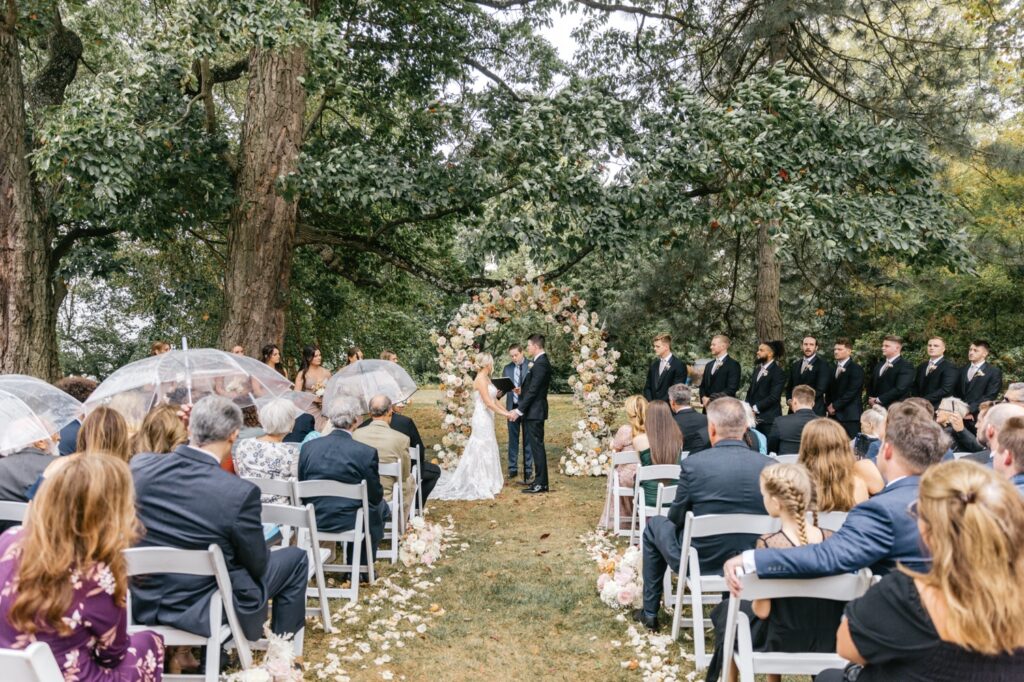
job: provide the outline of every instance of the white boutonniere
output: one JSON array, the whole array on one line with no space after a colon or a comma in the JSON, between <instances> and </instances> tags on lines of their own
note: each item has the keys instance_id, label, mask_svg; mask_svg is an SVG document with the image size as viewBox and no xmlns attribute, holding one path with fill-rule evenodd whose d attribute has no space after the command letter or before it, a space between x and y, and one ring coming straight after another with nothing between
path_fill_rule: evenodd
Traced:
<instances>
[{"instance_id":1,"label":"white boutonniere","mask_svg":"<svg viewBox=\"0 0 1024 682\"><path fill-rule=\"evenodd\" d=\"M983 377L986 375L985 374L982 370L978 370L975 374L975 378L979 377Z\"/></svg>"},{"instance_id":2,"label":"white boutonniere","mask_svg":"<svg viewBox=\"0 0 1024 682\"><path fill-rule=\"evenodd\" d=\"M533 363L532 361L528 363L528 370L531 370L534 366L534 361Z\"/></svg>"},{"instance_id":3,"label":"white boutonniere","mask_svg":"<svg viewBox=\"0 0 1024 682\"><path fill-rule=\"evenodd\" d=\"M846 369L845 367L839 367L838 369L838 373L840 374L845 373Z\"/></svg>"}]
</instances>

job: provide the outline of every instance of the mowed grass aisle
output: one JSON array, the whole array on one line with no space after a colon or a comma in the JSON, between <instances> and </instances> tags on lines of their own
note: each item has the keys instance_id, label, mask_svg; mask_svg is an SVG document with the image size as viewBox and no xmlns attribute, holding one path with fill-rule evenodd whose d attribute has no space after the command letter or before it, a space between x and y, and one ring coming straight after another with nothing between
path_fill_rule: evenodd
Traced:
<instances>
[{"instance_id":1,"label":"mowed grass aisle","mask_svg":"<svg viewBox=\"0 0 1024 682\"><path fill-rule=\"evenodd\" d=\"M400 648L387 648L388 665L375 665L376 648L365 660L341 665L351 680L405 679L410 680L493 680L578 679L600 680L639 679L639 673L624 671L620 663L633 657L629 646L613 647L612 641L624 641L626 627L597 599L595 565L586 555L577 537L595 528L603 503L605 478L569 478L557 473L558 458L571 437L573 423L579 418L568 395L552 398L552 416L547 426L552 492L546 495L523 495L517 486L507 486L497 499L487 502L429 502L428 521L443 522L450 513L461 541L470 545L463 551L450 551L433 571L426 573L430 580L441 579L425 597L436 614L428 628ZM408 410L428 444L438 442L441 413L437 407L438 391L421 391ZM372 617L363 615L356 624L338 623L339 632L328 636L318 629L306 632L306 657L309 664L323 662L331 650L331 640L354 637ZM387 576L411 569L385 564L380 575ZM508 432L498 423L498 435L503 454ZM306 676L318 680L313 669Z\"/></svg>"}]
</instances>

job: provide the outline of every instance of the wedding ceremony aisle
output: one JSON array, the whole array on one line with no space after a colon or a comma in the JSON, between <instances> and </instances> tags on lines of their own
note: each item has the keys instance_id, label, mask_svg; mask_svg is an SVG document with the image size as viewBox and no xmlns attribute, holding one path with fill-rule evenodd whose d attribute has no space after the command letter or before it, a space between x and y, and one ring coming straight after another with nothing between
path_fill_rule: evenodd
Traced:
<instances>
[{"instance_id":1,"label":"wedding ceremony aisle","mask_svg":"<svg viewBox=\"0 0 1024 682\"><path fill-rule=\"evenodd\" d=\"M319 628L306 632L307 679L396 680L531 680L540 679L639 680L642 672L624 667L637 657L627 638L628 623L616 620L616 613L600 602L595 586L597 572L579 537L593 530L600 516L606 479L558 475L557 458L570 439L573 422L578 418L569 396L554 396L547 438L551 460L552 492L546 495L522 495L518 486L507 486L495 500L480 502L429 502L427 521L446 525L450 514L457 537L433 570L423 569L422 576L408 577L415 570L382 562L377 585L359 594L362 607L335 621L336 632L328 636ZM441 413L436 404L439 391L419 391L406 411L417 423L427 445L438 439ZM386 597L372 600L392 576L403 585L420 585L403 605L392 607ZM507 431L499 423L498 436L504 458ZM394 609L414 615L395 624ZM681 680L693 666L683 661ZM329 674L317 675L328 668L332 659L337 663ZM334 601L331 612L339 612L342 603Z\"/></svg>"}]
</instances>

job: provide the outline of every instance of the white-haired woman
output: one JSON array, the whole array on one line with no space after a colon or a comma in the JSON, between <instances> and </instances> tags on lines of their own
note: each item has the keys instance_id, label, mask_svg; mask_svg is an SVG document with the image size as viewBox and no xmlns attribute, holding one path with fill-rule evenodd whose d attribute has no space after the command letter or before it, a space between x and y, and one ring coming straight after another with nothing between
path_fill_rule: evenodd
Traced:
<instances>
[{"instance_id":1,"label":"white-haired woman","mask_svg":"<svg viewBox=\"0 0 1024 682\"><path fill-rule=\"evenodd\" d=\"M482 353L475 358L476 374L473 382L474 392L474 407L472 415L470 435L456 470L450 476L444 471L431 496L435 499L456 500L470 500L491 499L499 493L505 483L501 466L498 445L495 433L494 413L507 417L510 413L496 401L497 389L492 385L493 359L490 354Z\"/></svg>"},{"instance_id":2,"label":"white-haired woman","mask_svg":"<svg viewBox=\"0 0 1024 682\"><path fill-rule=\"evenodd\" d=\"M299 450L296 444L283 442L285 437L291 432L296 418L301 411L290 401L285 399L273 399L258 408L259 420L266 434L257 438L249 438L238 442L233 453L233 462L235 471L240 477L294 480L297 476ZM263 503L290 504L289 500L281 496L262 495Z\"/></svg>"},{"instance_id":3,"label":"white-haired woman","mask_svg":"<svg viewBox=\"0 0 1024 682\"><path fill-rule=\"evenodd\" d=\"M877 452L887 413L886 407L879 405L875 405L862 412L860 419L860 431L855 438L851 440L851 445L858 460L867 458L872 459Z\"/></svg>"}]
</instances>

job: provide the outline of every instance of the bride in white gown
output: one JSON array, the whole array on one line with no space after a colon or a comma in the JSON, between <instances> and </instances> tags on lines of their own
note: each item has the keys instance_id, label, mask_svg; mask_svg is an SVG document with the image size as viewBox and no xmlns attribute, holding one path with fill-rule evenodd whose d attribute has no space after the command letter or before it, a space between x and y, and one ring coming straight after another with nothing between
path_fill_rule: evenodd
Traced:
<instances>
[{"instance_id":1,"label":"bride in white gown","mask_svg":"<svg viewBox=\"0 0 1024 682\"><path fill-rule=\"evenodd\" d=\"M433 499L450 500L474 500L493 499L502 489L504 482L495 430L494 413L507 417L509 413L496 400L497 391L490 379L493 368L493 359L491 355L484 353L477 356L476 361L478 371L473 383L474 389L474 405L471 424L471 433L461 458L454 472L443 472L431 496Z\"/></svg>"}]
</instances>

